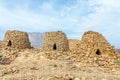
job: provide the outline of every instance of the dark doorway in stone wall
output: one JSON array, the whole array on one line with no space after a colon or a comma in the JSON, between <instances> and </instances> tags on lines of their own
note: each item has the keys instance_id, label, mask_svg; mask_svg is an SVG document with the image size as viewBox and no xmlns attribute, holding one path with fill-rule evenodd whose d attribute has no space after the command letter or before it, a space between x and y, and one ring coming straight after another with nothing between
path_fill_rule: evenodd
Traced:
<instances>
[{"instance_id":1,"label":"dark doorway in stone wall","mask_svg":"<svg viewBox=\"0 0 120 80\"><path fill-rule=\"evenodd\" d=\"M53 50L57 50L56 42L53 46Z\"/></svg>"},{"instance_id":2,"label":"dark doorway in stone wall","mask_svg":"<svg viewBox=\"0 0 120 80\"><path fill-rule=\"evenodd\" d=\"M97 49L96 53L97 55L101 55L101 53L99 49Z\"/></svg>"},{"instance_id":3,"label":"dark doorway in stone wall","mask_svg":"<svg viewBox=\"0 0 120 80\"><path fill-rule=\"evenodd\" d=\"M11 46L12 44L13 43L9 40L7 44L7 46Z\"/></svg>"}]
</instances>

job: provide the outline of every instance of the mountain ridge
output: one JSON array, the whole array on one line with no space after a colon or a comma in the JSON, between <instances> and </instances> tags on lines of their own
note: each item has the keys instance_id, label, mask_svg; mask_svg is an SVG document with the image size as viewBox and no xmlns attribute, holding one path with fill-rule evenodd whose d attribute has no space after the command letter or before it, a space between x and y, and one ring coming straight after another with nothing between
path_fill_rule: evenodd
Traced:
<instances>
[{"instance_id":1,"label":"mountain ridge","mask_svg":"<svg viewBox=\"0 0 120 80\"><path fill-rule=\"evenodd\" d=\"M34 47L42 47L44 37L44 33L36 32L29 32L28 35L29 35L29 39L31 43L31 46Z\"/></svg>"}]
</instances>

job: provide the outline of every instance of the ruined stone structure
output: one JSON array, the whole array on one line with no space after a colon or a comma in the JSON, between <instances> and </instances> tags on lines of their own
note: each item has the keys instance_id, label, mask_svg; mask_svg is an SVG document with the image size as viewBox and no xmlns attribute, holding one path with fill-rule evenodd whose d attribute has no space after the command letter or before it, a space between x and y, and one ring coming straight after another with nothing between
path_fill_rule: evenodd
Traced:
<instances>
[{"instance_id":1,"label":"ruined stone structure","mask_svg":"<svg viewBox=\"0 0 120 80\"><path fill-rule=\"evenodd\" d=\"M9 29L6 33L3 41L4 45L10 47L19 49L30 48L31 46L29 41L28 34L25 32L15 30L11 31Z\"/></svg>"},{"instance_id":2,"label":"ruined stone structure","mask_svg":"<svg viewBox=\"0 0 120 80\"><path fill-rule=\"evenodd\" d=\"M80 40L74 39L70 39L69 41L68 39L69 45L69 49L72 50L77 50L80 44L81 44Z\"/></svg>"},{"instance_id":3,"label":"ruined stone structure","mask_svg":"<svg viewBox=\"0 0 120 80\"><path fill-rule=\"evenodd\" d=\"M69 50L68 41L66 36L65 33L61 32L63 31L58 31L56 32L46 32L44 37L43 46L43 50L48 51L56 50L59 51L65 51Z\"/></svg>"},{"instance_id":4,"label":"ruined stone structure","mask_svg":"<svg viewBox=\"0 0 120 80\"><path fill-rule=\"evenodd\" d=\"M105 54L114 55L115 54L115 50L113 46L111 46L109 42L102 36L103 35L98 33L98 32L91 31L87 31L89 32L85 32L83 36L82 35L81 46L80 45L81 49L88 51L89 54L96 55L94 54L99 55L105 55L103 54L107 55Z\"/></svg>"},{"instance_id":5,"label":"ruined stone structure","mask_svg":"<svg viewBox=\"0 0 120 80\"><path fill-rule=\"evenodd\" d=\"M101 36L103 35L98 33L98 32L90 31L84 33L80 42L80 43L76 49L77 50L72 50L71 52L73 53L69 55L73 55L71 59L75 60L73 61L77 61L79 62L80 60L80 65L82 66L99 67L100 67L106 71L113 70L115 70L115 67L117 67L115 63L114 64L116 57L116 52L113 46L111 46L109 42L103 37L105 36Z\"/></svg>"}]
</instances>

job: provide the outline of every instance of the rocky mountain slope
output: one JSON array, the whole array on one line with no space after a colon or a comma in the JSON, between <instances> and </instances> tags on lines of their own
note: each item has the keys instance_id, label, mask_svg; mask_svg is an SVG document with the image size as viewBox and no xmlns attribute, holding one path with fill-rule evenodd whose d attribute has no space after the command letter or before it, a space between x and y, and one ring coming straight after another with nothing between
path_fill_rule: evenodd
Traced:
<instances>
[{"instance_id":1,"label":"rocky mountain slope","mask_svg":"<svg viewBox=\"0 0 120 80\"><path fill-rule=\"evenodd\" d=\"M29 35L29 37L31 44L32 47L42 47L43 40L44 36L44 33L34 32L28 33Z\"/></svg>"},{"instance_id":2,"label":"rocky mountain slope","mask_svg":"<svg viewBox=\"0 0 120 80\"><path fill-rule=\"evenodd\" d=\"M92 64L96 63L96 65L97 66L92 65L92 66L86 64L90 63L87 61L86 63L87 58L84 63L87 65L85 65L84 66L82 62L81 64L81 55L75 54L74 54L71 52L58 52L54 51L50 52L44 52L39 48L35 48L23 50L19 50L13 49L8 48L8 49L5 50L5 49L0 50L0 52L2 52L3 53L2 58L0 61L1 65L0 66L0 79L3 80L5 79L10 80L120 80L120 68L118 67L117 67L114 69L110 69L110 67L105 67L105 65L97 65L97 64L101 64L105 62L103 61L97 60L102 58L95 57L95 62ZM8 56L7 57L7 58L4 57ZM12 62L8 63L10 61ZM101 62L98 62L99 61ZM6 63L7 61L7 64Z\"/></svg>"},{"instance_id":3,"label":"rocky mountain slope","mask_svg":"<svg viewBox=\"0 0 120 80\"><path fill-rule=\"evenodd\" d=\"M116 49L116 51L120 53L120 49Z\"/></svg>"}]
</instances>

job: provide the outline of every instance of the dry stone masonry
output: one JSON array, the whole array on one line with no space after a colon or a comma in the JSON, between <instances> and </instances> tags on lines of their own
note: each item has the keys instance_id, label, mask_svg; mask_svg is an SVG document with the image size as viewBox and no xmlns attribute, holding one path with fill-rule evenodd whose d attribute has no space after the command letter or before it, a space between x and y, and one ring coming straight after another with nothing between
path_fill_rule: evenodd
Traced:
<instances>
[{"instance_id":1,"label":"dry stone masonry","mask_svg":"<svg viewBox=\"0 0 120 80\"><path fill-rule=\"evenodd\" d=\"M29 41L28 34L25 32L15 30L11 31L9 29L6 33L3 41L4 45L10 47L19 49L30 48L31 48L31 45Z\"/></svg>"},{"instance_id":2,"label":"dry stone masonry","mask_svg":"<svg viewBox=\"0 0 120 80\"><path fill-rule=\"evenodd\" d=\"M81 43L80 40L74 39L69 39L68 42L69 42L69 46L70 50L77 50L77 49Z\"/></svg>"},{"instance_id":3,"label":"dry stone masonry","mask_svg":"<svg viewBox=\"0 0 120 80\"><path fill-rule=\"evenodd\" d=\"M83 49L89 51L89 54L96 55L114 55L115 54L115 50L113 45L112 47L107 40L102 36L103 35L98 33L98 32L91 31L87 31L89 32L85 32L83 36L82 35L81 46L80 45L81 49Z\"/></svg>"},{"instance_id":4,"label":"dry stone masonry","mask_svg":"<svg viewBox=\"0 0 120 80\"><path fill-rule=\"evenodd\" d=\"M51 51L55 50L60 51L68 51L69 49L68 41L66 36L65 33L62 32L62 31L59 31L55 32L46 32L45 35L43 45L43 50L47 51Z\"/></svg>"},{"instance_id":5,"label":"dry stone masonry","mask_svg":"<svg viewBox=\"0 0 120 80\"><path fill-rule=\"evenodd\" d=\"M91 31L88 31L87 33L86 31L82 37L81 43L80 44L78 48L80 49L73 53L80 53L76 55L74 59L74 57L72 58L76 61L80 61L82 66L94 66L99 67L97 66L105 68L112 70L116 69L114 68L117 67L115 63L114 62L116 58L116 52L113 46L111 46L109 42L102 36L103 35L98 33L98 32Z\"/></svg>"}]
</instances>

